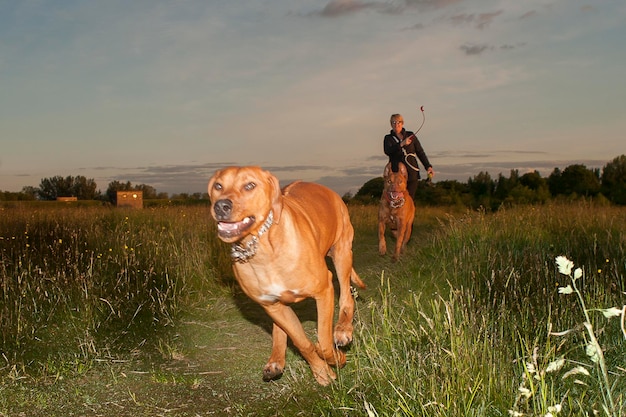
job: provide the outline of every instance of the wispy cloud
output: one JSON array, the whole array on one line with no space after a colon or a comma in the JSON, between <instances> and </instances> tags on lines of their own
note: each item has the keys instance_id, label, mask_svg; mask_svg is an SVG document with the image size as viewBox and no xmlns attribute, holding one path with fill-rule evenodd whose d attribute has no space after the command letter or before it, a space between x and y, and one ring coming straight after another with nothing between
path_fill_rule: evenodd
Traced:
<instances>
[{"instance_id":1,"label":"wispy cloud","mask_svg":"<svg viewBox=\"0 0 626 417\"><path fill-rule=\"evenodd\" d=\"M494 48L486 44L465 44L460 46L460 49L467 55L479 55L488 50Z\"/></svg>"},{"instance_id":2,"label":"wispy cloud","mask_svg":"<svg viewBox=\"0 0 626 417\"><path fill-rule=\"evenodd\" d=\"M464 0L407 0L395 2L371 1L373 2L354 0L331 0L321 10L310 13L310 15L333 18L336 17L350 15L367 10L372 10L380 13L389 14L398 14L415 9L421 11L430 11L445 8L454 4L459 3Z\"/></svg>"},{"instance_id":3,"label":"wispy cloud","mask_svg":"<svg viewBox=\"0 0 626 417\"><path fill-rule=\"evenodd\" d=\"M473 14L475 13L467 14L469 13L458 14L450 17L449 20L453 25L457 25L468 24L473 26L478 29L483 29L490 25L497 17L503 14L502 10L494 12L485 13Z\"/></svg>"},{"instance_id":4,"label":"wispy cloud","mask_svg":"<svg viewBox=\"0 0 626 417\"><path fill-rule=\"evenodd\" d=\"M318 14L323 17L335 17L352 14L367 9L380 9L383 4L375 2L364 2L356 0L331 0Z\"/></svg>"}]
</instances>

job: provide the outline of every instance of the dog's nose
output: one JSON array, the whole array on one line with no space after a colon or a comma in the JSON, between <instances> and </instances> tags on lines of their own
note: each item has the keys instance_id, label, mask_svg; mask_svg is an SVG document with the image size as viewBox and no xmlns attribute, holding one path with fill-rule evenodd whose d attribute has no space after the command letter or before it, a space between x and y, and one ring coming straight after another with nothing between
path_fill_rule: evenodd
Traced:
<instances>
[{"instance_id":1,"label":"dog's nose","mask_svg":"<svg viewBox=\"0 0 626 417\"><path fill-rule=\"evenodd\" d=\"M233 205L231 200L227 199L221 199L223 200L218 200L214 205L214 210L216 214L219 218L228 218L230 215L232 211Z\"/></svg>"}]
</instances>

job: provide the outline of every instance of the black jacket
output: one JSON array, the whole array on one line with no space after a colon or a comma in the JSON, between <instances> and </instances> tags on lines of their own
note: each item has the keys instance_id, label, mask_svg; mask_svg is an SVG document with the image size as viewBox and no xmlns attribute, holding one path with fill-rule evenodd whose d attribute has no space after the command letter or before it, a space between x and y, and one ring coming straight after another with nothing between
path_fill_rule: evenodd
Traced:
<instances>
[{"instance_id":1,"label":"black jacket","mask_svg":"<svg viewBox=\"0 0 626 417\"><path fill-rule=\"evenodd\" d=\"M418 158L426 169L432 167L422 146L417 137L411 131L407 131L403 128L402 132L405 138L412 136L412 143L403 147L400 146L401 139L397 138L393 129L384 138L384 152L389 158L389 160L392 164L392 171L397 172L399 162L403 162L406 166L409 177L409 181L420 179Z\"/></svg>"}]
</instances>

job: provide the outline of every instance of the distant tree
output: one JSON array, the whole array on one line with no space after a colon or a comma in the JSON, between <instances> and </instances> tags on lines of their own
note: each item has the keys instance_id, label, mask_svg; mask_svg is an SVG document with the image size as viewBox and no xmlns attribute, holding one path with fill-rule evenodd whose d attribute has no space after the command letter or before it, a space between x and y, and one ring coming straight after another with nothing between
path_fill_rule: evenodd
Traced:
<instances>
[{"instance_id":1,"label":"distant tree","mask_svg":"<svg viewBox=\"0 0 626 417\"><path fill-rule=\"evenodd\" d=\"M83 176L79 176L75 177L71 176L64 177L60 176L43 178L37 191L38 197L43 200L54 200L59 197L76 197L81 200L92 200L98 195L96 182L92 179L88 179Z\"/></svg>"},{"instance_id":2,"label":"distant tree","mask_svg":"<svg viewBox=\"0 0 626 417\"><path fill-rule=\"evenodd\" d=\"M481 172L477 175L468 179L468 184L470 193L476 197L483 196L489 196L493 195L495 188L495 184L488 172Z\"/></svg>"},{"instance_id":3,"label":"distant tree","mask_svg":"<svg viewBox=\"0 0 626 417\"><path fill-rule=\"evenodd\" d=\"M454 180L444 180L442 181L438 181L434 183L434 190L430 193L434 194L433 199L433 204L438 205L462 205L466 206L470 204L471 198L467 184ZM418 192L421 190L418 187Z\"/></svg>"},{"instance_id":4,"label":"distant tree","mask_svg":"<svg viewBox=\"0 0 626 417\"><path fill-rule=\"evenodd\" d=\"M523 174L519 179L520 184L527 187L532 190L538 190L545 187L547 190L547 181L543 178L541 176L539 172L535 170L535 171Z\"/></svg>"},{"instance_id":5,"label":"distant tree","mask_svg":"<svg viewBox=\"0 0 626 417\"><path fill-rule=\"evenodd\" d=\"M116 180L111 182L110 182L105 193L111 203L116 204L117 200L117 191L132 191L132 185L129 181L125 183L120 182Z\"/></svg>"},{"instance_id":6,"label":"distant tree","mask_svg":"<svg viewBox=\"0 0 626 417\"><path fill-rule=\"evenodd\" d=\"M24 187L21 192L0 191L0 201L31 201L36 199L37 193L37 189L33 187Z\"/></svg>"},{"instance_id":7,"label":"distant tree","mask_svg":"<svg viewBox=\"0 0 626 417\"><path fill-rule=\"evenodd\" d=\"M140 184L133 187L134 192L135 191L142 191L144 200L147 199L156 199L157 197L157 192L155 188L149 185L144 184Z\"/></svg>"},{"instance_id":8,"label":"distant tree","mask_svg":"<svg viewBox=\"0 0 626 417\"><path fill-rule=\"evenodd\" d=\"M359 189L355 195L355 198L363 200L364 199L368 199L377 201L381 198L384 186L384 182L383 177L378 177L372 179L368 181Z\"/></svg>"},{"instance_id":9,"label":"distant tree","mask_svg":"<svg viewBox=\"0 0 626 417\"><path fill-rule=\"evenodd\" d=\"M626 155L622 155L617 157L603 167L601 178L601 189L603 194L611 201L616 204L625 205L626 203Z\"/></svg>"},{"instance_id":10,"label":"distant tree","mask_svg":"<svg viewBox=\"0 0 626 417\"><path fill-rule=\"evenodd\" d=\"M469 191L475 202L471 205L485 207L489 209L497 209L498 202L494 200L495 183L488 172L481 172L468 180Z\"/></svg>"},{"instance_id":11,"label":"distant tree","mask_svg":"<svg viewBox=\"0 0 626 417\"><path fill-rule=\"evenodd\" d=\"M30 186L24 186L22 189L21 194L24 195L24 199L27 200L34 200L36 199L38 194L38 190L36 187Z\"/></svg>"},{"instance_id":12,"label":"distant tree","mask_svg":"<svg viewBox=\"0 0 626 417\"><path fill-rule=\"evenodd\" d=\"M509 179L505 177L500 173L496 182L494 194L500 201L506 200L509 196L511 192L519 183L519 170L511 170Z\"/></svg>"},{"instance_id":13,"label":"distant tree","mask_svg":"<svg viewBox=\"0 0 626 417\"><path fill-rule=\"evenodd\" d=\"M80 200L93 200L97 198L99 194L97 190L97 186L96 182L92 179L88 179L83 176L78 176L73 178L72 190L74 195Z\"/></svg>"},{"instance_id":14,"label":"distant tree","mask_svg":"<svg viewBox=\"0 0 626 417\"><path fill-rule=\"evenodd\" d=\"M562 183L562 171L557 167L555 167L551 174L548 176L547 181L550 192L552 196L556 196L560 193L563 188Z\"/></svg>"},{"instance_id":15,"label":"distant tree","mask_svg":"<svg viewBox=\"0 0 626 417\"><path fill-rule=\"evenodd\" d=\"M38 190L38 197L42 200L54 200L60 196L71 196L70 184L67 183L63 177L59 176L48 178L43 178L40 183Z\"/></svg>"},{"instance_id":16,"label":"distant tree","mask_svg":"<svg viewBox=\"0 0 626 417\"><path fill-rule=\"evenodd\" d=\"M566 167L562 172L556 168L548 178L548 183L550 191L552 195L563 195L594 196L598 194L600 190L600 181L599 170L593 170L587 169L585 165L579 164L575 164Z\"/></svg>"}]
</instances>

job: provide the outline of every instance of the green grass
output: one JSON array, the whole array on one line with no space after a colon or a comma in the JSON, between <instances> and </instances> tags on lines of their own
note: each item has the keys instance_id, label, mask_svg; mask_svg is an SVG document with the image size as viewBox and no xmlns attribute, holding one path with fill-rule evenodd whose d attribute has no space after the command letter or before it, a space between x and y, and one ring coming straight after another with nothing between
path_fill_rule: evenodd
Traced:
<instances>
[{"instance_id":1,"label":"green grass","mask_svg":"<svg viewBox=\"0 0 626 417\"><path fill-rule=\"evenodd\" d=\"M586 202L506 209L493 214L438 208L418 208L414 236L398 263L377 254L376 206L350 206L355 232L355 267L369 287L358 292L354 342L348 353L348 362L330 387L317 387L303 358L290 349L286 373L281 380L263 384L260 371L270 353L269 321L260 308L246 299L233 282L227 247L215 239L215 228L206 207L158 207L130 212L102 207L78 207L13 205L0 207L0 415L85 415L382 416L625 415L625 344L618 318L609 320L595 310L626 305L626 210L613 207L596 207ZM583 305L573 295L558 294L571 280L559 272L554 258L564 254L585 272L576 283ZM603 354L606 382L600 365L585 352L591 337L584 324L586 312ZM315 337L314 303L303 303L296 308L310 336ZM580 366L589 374L566 374ZM553 335L568 328L574 330L563 336Z\"/></svg>"}]
</instances>

